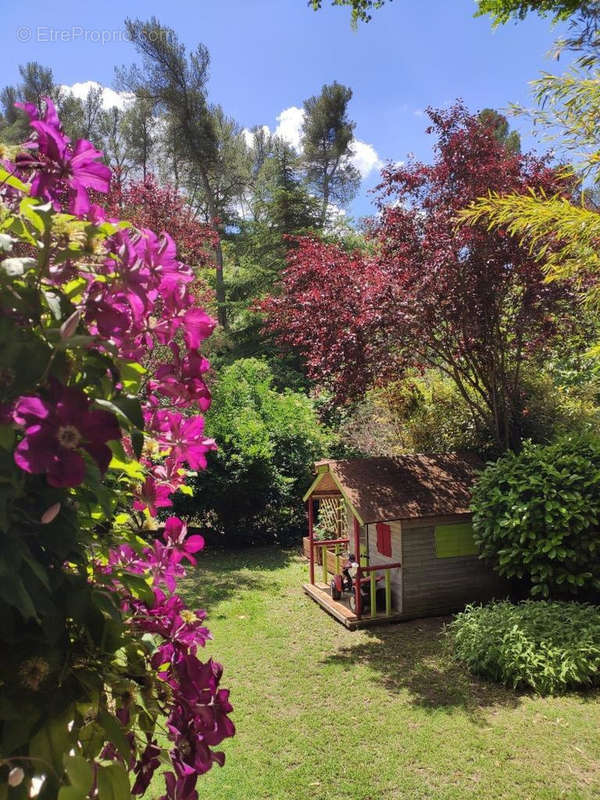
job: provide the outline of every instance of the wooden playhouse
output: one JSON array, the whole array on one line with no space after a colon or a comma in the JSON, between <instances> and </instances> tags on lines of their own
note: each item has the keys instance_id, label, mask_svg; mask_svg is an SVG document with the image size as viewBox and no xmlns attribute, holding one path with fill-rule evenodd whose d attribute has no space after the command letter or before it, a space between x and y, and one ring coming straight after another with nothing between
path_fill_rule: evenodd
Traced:
<instances>
[{"instance_id":1,"label":"wooden playhouse","mask_svg":"<svg viewBox=\"0 0 600 800\"><path fill-rule=\"evenodd\" d=\"M316 462L316 478L304 497L308 505L308 536L305 540L305 552L309 559L309 582L303 590L331 614L350 628L381 622L448 614L471 602L506 596L509 586L479 558L473 539L469 508L472 482L483 463L473 455L451 453L438 455L413 455ZM347 552L355 553L358 564L355 597L333 600L330 589L331 576L340 573ZM361 599L360 585L370 592L370 605Z\"/></svg>"}]
</instances>

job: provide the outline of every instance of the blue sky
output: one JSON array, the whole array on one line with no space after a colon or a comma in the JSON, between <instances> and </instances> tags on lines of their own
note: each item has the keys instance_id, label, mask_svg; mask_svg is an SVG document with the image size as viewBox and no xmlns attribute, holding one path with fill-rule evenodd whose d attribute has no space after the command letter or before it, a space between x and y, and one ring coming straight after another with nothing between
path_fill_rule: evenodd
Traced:
<instances>
[{"instance_id":1,"label":"blue sky","mask_svg":"<svg viewBox=\"0 0 600 800\"><path fill-rule=\"evenodd\" d=\"M446 105L460 96L473 110L488 106L504 109L510 101L528 102L528 83L543 69L552 70L556 66L546 55L557 32L548 21L536 17L492 31L488 18L473 19L474 0L395 0L374 15L373 21L353 32L349 24L349 9L327 7L315 14L303 0L107 0L95 3L78 0L32 0L3 7L3 47L0 56L1 74L5 83L17 81L17 65L31 59L52 67L57 81L66 84L93 80L110 87L114 82L114 66L135 61L134 49L120 34L125 16L155 16L175 29L187 47L202 41L211 52L210 100L219 103L244 126L263 124L276 128L278 115L319 91L323 83L338 80L355 90L349 114L356 122L356 137L373 149L363 149L364 170L369 160L404 159L409 152L427 160L431 151L431 138L425 134L426 120L422 113L427 105ZM377 178L375 168L365 177L361 193L350 209L356 217L369 213L370 202L367 191ZM518 122L526 147L531 145L526 122ZM294 111L282 117L289 128L294 119Z\"/></svg>"}]
</instances>

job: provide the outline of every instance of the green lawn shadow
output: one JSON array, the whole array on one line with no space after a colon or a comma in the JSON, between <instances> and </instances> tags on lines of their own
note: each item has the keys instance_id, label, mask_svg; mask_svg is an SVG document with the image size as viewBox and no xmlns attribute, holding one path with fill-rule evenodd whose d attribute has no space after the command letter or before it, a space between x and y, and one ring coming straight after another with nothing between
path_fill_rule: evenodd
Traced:
<instances>
[{"instance_id":1,"label":"green lawn shadow","mask_svg":"<svg viewBox=\"0 0 600 800\"><path fill-rule=\"evenodd\" d=\"M283 549L265 546L231 550L217 549L213 546L198 554L198 563L196 569L190 570L187 577L178 584L184 599L191 607L199 606L209 611L216 605L239 595L245 591L265 591L274 587L275 583L274 573L285 568L298 555L294 549Z\"/></svg>"},{"instance_id":2,"label":"green lawn shadow","mask_svg":"<svg viewBox=\"0 0 600 800\"><path fill-rule=\"evenodd\" d=\"M369 666L377 680L392 694L407 693L410 702L425 709L451 711L460 709L470 715L475 721L484 722L486 709L496 706L515 708L520 705L522 695L503 686L478 679L453 660L444 627L451 617L437 617L366 629L367 642L362 636L361 641L341 648L335 653L324 659L324 663L343 665L350 669L357 662Z\"/></svg>"}]
</instances>

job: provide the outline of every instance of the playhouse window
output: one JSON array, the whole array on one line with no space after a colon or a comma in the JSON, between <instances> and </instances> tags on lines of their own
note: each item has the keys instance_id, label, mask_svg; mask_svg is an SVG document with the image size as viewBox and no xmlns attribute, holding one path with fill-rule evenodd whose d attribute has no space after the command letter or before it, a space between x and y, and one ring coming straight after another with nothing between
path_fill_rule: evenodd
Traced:
<instances>
[{"instance_id":1,"label":"playhouse window","mask_svg":"<svg viewBox=\"0 0 600 800\"><path fill-rule=\"evenodd\" d=\"M478 549L473 538L473 529L471 523L465 523L463 524L457 524L441 525L435 526L435 541L436 557L441 558L468 556L478 554Z\"/></svg>"},{"instance_id":2,"label":"playhouse window","mask_svg":"<svg viewBox=\"0 0 600 800\"><path fill-rule=\"evenodd\" d=\"M391 529L389 525L382 523L376 523L377 547L378 552L385 556L390 557L392 556L391 538Z\"/></svg>"}]
</instances>

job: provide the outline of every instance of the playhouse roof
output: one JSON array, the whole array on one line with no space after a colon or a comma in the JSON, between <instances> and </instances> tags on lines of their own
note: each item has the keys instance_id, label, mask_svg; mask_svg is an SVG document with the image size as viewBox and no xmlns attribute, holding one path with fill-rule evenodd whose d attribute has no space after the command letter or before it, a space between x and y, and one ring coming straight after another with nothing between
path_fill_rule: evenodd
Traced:
<instances>
[{"instance_id":1,"label":"playhouse roof","mask_svg":"<svg viewBox=\"0 0 600 800\"><path fill-rule=\"evenodd\" d=\"M347 500L362 524L442 515L468 513L471 497L471 488L478 470L484 465L477 456L461 453L447 453L434 455L406 455L395 457L379 457L345 460L328 460L315 463L317 477L306 496L322 494L332 480L330 489L337 488Z\"/></svg>"}]
</instances>

